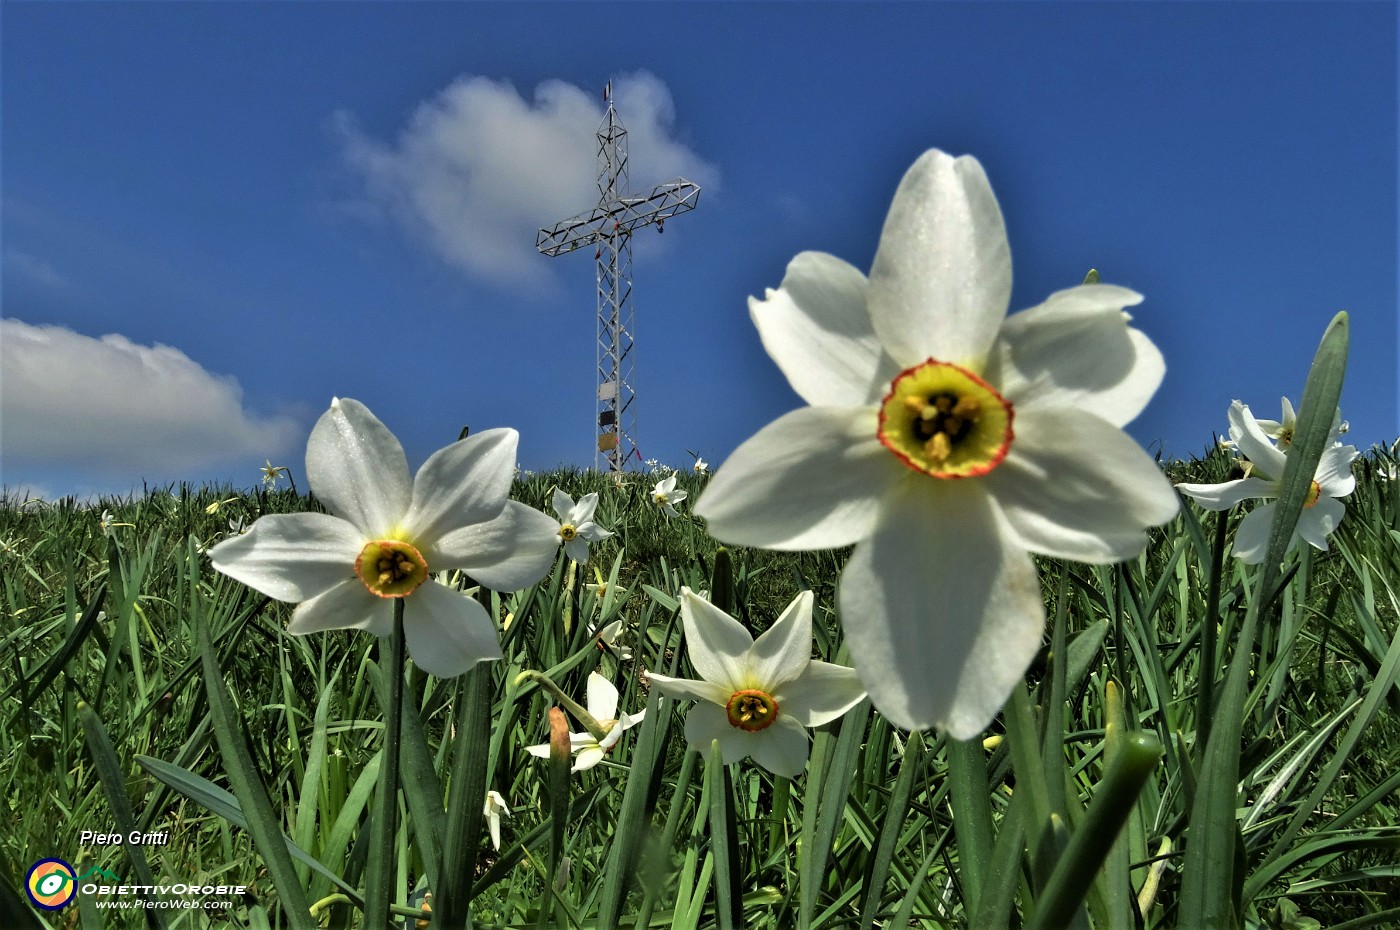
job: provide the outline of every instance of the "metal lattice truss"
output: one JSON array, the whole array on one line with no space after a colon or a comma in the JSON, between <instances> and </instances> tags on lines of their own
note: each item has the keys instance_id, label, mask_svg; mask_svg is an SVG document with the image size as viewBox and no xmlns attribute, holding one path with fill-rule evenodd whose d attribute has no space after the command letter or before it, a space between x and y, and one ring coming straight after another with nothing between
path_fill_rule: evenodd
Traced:
<instances>
[{"instance_id":1,"label":"metal lattice truss","mask_svg":"<svg viewBox=\"0 0 1400 930\"><path fill-rule=\"evenodd\" d=\"M539 231L536 248L547 256L562 255L592 244L595 248L597 308L597 361L596 422L599 430L594 465L600 469L605 460L610 471L619 472L636 453L635 368L630 237L634 230L651 224L664 231L664 219L696 208L700 187L681 178L655 187L647 197L627 197L628 167L625 130L614 109L610 84L605 92L607 110L598 131L599 203L594 209Z\"/></svg>"}]
</instances>

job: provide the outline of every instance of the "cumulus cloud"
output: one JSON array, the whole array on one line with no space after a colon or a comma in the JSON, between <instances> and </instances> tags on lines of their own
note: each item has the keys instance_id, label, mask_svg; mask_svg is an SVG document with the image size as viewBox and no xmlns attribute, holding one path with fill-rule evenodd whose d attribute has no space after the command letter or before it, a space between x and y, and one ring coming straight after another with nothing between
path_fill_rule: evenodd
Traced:
<instances>
[{"instance_id":1,"label":"cumulus cloud","mask_svg":"<svg viewBox=\"0 0 1400 930\"><path fill-rule=\"evenodd\" d=\"M96 480L139 482L144 477L161 478L241 458L276 456L295 448L305 429L289 417L259 417L244 409L241 387L233 376L211 374L179 350L165 345L141 346L116 333L94 339L60 326L36 326L14 319L0 320L0 445L8 469L60 468L81 470Z\"/></svg>"},{"instance_id":2,"label":"cumulus cloud","mask_svg":"<svg viewBox=\"0 0 1400 930\"><path fill-rule=\"evenodd\" d=\"M333 122L349 164L363 181L370 199L427 243L441 258L473 275L502 285L525 283L547 272L534 246L537 230L589 209L597 203L596 132L605 112L601 96L560 80L548 80L536 86L532 100L527 100L507 81L464 76L420 106L392 144L369 138L349 112L337 112ZM674 102L664 82L645 71L616 78L613 98L627 131L631 193L646 193L656 184L682 177L713 189L719 173L676 135Z\"/></svg>"}]
</instances>

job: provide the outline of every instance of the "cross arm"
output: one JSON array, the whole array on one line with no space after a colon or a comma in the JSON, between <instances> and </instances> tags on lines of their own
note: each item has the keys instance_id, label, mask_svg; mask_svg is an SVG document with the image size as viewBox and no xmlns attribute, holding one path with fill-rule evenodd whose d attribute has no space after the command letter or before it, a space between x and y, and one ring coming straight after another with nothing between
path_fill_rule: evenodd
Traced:
<instances>
[{"instance_id":1,"label":"cross arm","mask_svg":"<svg viewBox=\"0 0 1400 930\"><path fill-rule=\"evenodd\" d=\"M655 187L648 196L624 198L600 204L592 210L563 221L550 228L541 228L537 237L537 249L545 255L561 255L612 236L627 234L642 226L659 223L667 218L694 209L698 201L699 185L679 178Z\"/></svg>"}]
</instances>

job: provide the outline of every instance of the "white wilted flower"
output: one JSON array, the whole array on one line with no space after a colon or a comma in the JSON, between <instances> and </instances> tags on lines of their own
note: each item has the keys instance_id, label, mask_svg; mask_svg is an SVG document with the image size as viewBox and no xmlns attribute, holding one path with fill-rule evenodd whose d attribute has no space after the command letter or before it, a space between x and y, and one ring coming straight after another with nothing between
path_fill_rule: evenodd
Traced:
<instances>
[{"instance_id":1,"label":"white wilted flower","mask_svg":"<svg viewBox=\"0 0 1400 930\"><path fill-rule=\"evenodd\" d=\"M501 794L494 790L488 791L483 813L487 820L489 833L493 847L496 851L500 851L501 820L502 816L511 817L510 810Z\"/></svg>"},{"instance_id":2,"label":"white wilted flower","mask_svg":"<svg viewBox=\"0 0 1400 930\"><path fill-rule=\"evenodd\" d=\"M807 729L835 720L866 696L855 670L811 658L814 595L803 590L756 641L738 621L685 587L681 590L681 607L687 653L701 680L679 679L648 671L651 684L672 697L699 701L686 716L686 737L691 749L708 754L712 740L718 740L725 764L748 757L775 774L793 778L805 768L809 751Z\"/></svg>"},{"instance_id":3,"label":"white wilted flower","mask_svg":"<svg viewBox=\"0 0 1400 930\"><path fill-rule=\"evenodd\" d=\"M1148 529L1174 517L1178 500L1155 462L1122 430L1151 399L1166 369L1160 353L1123 310L1143 299L1130 289L1094 283L1054 293L1043 304L1008 317L1012 267L1002 214L979 162L930 150L909 169L893 198L868 280L858 269L826 253L803 252L790 263L780 288L749 304L764 347L808 406L784 415L741 445L712 477L696 508L712 535L726 543L792 551L857 546L840 578L839 597L846 642L874 705L901 728L941 727L958 740L975 737L995 716L1041 646L1045 614L1032 553L1093 563L1120 561L1143 551Z\"/></svg>"},{"instance_id":4,"label":"white wilted flower","mask_svg":"<svg viewBox=\"0 0 1400 930\"><path fill-rule=\"evenodd\" d=\"M1247 514L1237 528L1233 551L1235 556L1248 564L1260 564L1266 556L1270 528L1286 462L1286 451L1271 442L1262 422L1255 419L1247 406L1237 400L1232 403L1229 413L1231 439L1248 464L1247 477L1218 484L1181 483L1175 486L1207 510L1223 511L1247 499L1264 498L1270 501ZM1329 549L1327 537L1339 525L1345 514L1345 507L1338 498L1349 496L1356 484L1350 466L1359 453L1354 447L1335 441L1340 421L1339 416L1334 423L1297 525L1290 549L1302 538L1317 549ZM1285 415L1292 412L1285 400ZM1291 445L1291 427L1288 438Z\"/></svg>"},{"instance_id":5,"label":"white wilted flower","mask_svg":"<svg viewBox=\"0 0 1400 930\"><path fill-rule=\"evenodd\" d=\"M676 489L677 478L673 475L659 481L652 490L651 497L653 503L660 507L668 516L675 517L680 515L674 505L684 500L689 494L685 491Z\"/></svg>"},{"instance_id":6,"label":"white wilted flower","mask_svg":"<svg viewBox=\"0 0 1400 930\"><path fill-rule=\"evenodd\" d=\"M568 557L578 564L586 564L589 556L588 543L600 541L614 535L592 521L598 504L598 494L594 492L585 495L576 504L570 495L556 488L553 494L552 505L561 522L557 533Z\"/></svg>"},{"instance_id":7,"label":"white wilted flower","mask_svg":"<svg viewBox=\"0 0 1400 930\"><path fill-rule=\"evenodd\" d=\"M478 602L433 580L432 573L461 568L484 587L511 592L537 582L551 567L558 542L555 520L508 498L519 435L512 429L487 430L434 452L412 479L399 441L362 403L336 398L314 427L307 447L306 472L313 493L331 514L307 513L261 516L246 533L223 541L208 552L215 569L275 599L297 603L288 631L300 635L332 629L364 629L382 637L393 631L392 600L405 598L404 629L409 653L422 669L440 677L459 676L480 661L502 657L493 619Z\"/></svg>"},{"instance_id":8,"label":"white wilted flower","mask_svg":"<svg viewBox=\"0 0 1400 930\"><path fill-rule=\"evenodd\" d=\"M570 771L575 773L596 766L617 743L624 731L642 722L646 713L645 709L634 714L618 714L619 692L613 684L596 672L590 672L587 681L587 713L602 725L607 734L601 739L589 731L570 733L570 752L578 756ZM550 745L545 743L525 748L527 752L541 758L550 758Z\"/></svg>"}]
</instances>

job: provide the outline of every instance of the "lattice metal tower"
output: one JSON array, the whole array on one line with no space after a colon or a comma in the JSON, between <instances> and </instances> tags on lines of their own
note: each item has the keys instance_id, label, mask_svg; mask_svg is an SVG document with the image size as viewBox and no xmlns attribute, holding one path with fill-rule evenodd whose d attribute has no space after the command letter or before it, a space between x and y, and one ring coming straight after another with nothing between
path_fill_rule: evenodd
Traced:
<instances>
[{"instance_id":1,"label":"lattice metal tower","mask_svg":"<svg viewBox=\"0 0 1400 930\"><path fill-rule=\"evenodd\" d=\"M597 133L599 203L594 209L539 231L536 247L547 256L557 256L590 245L595 245L597 309L597 357L596 423L599 431L594 462L599 469L605 460L610 471L621 471L636 451L637 417L635 402L634 310L631 298L632 285L630 236L634 229L654 224L661 233L665 219L696 208L700 187L681 178L654 187L649 195L629 198L626 131L615 111L610 82L604 92L606 112Z\"/></svg>"}]
</instances>

